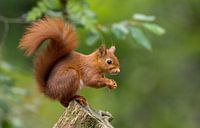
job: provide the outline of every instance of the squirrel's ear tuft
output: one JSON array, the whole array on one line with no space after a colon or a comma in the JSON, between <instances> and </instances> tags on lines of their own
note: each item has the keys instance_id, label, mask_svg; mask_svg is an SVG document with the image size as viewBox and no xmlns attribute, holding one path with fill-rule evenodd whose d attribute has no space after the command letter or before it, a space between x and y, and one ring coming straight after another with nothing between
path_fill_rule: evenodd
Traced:
<instances>
[{"instance_id":1,"label":"squirrel's ear tuft","mask_svg":"<svg viewBox=\"0 0 200 128\"><path fill-rule=\"evenodd\" d=\"M109 49L110 52L115 53L116 48L114 47L116 46L111 46Z\"/></svg>"},{"instance_id":2,"label":"squirrel's ear tuft","mask_svg":"<svg viewBox=\"0 0 200 128\"><path fill-rule=\"evenodd\" d=\"M98 49L99 55L101 56L105 56L107 53L107 49L105 44L102 44Z\"/></svg>"}]
</instances>

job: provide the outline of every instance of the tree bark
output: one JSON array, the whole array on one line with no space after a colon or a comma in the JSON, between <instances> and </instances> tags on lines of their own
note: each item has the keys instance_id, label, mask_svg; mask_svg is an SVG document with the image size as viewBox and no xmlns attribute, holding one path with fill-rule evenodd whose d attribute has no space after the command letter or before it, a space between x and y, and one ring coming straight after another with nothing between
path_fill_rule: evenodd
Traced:
<instances>
[{"instance_id":1,"label":"tree bark","mask_svg":"<svg viewBox=\"0 0 200 128\"><path fill-rule=\"evenodd\" d=\"M54 128L113 128L113 127L110 123L112 120L113 119L111 114L108 112L103 111L99 110L95 110L93 109L89 106L83 106L79 104L79 103L75 101L71 101L69 105L61 116L57 122L53 127Z\"/></svg>"}]
</instances>

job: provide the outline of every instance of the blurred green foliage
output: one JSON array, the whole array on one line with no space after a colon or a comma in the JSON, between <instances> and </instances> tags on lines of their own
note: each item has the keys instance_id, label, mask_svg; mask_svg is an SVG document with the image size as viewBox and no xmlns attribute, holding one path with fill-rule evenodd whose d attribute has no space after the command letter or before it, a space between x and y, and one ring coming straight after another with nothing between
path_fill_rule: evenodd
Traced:
<instances>
[{"instance_id":1,"label":"blurred green foliage","mask_svg":"<svg viewBox=\"0 0 200 128\"><path fill-rule=\"evenodd\" d=\"M90 0L84 1L80 0L74 1L69 1L67 8L55 0L49 0L47 4L44 0L28 0L30 1L22 0L19 1L11 0L0 1L0 15L8 17L17 17L21 16L29 21L34 20L46 14L52 16L65 16L68 11L70 17L69 21L77 26L80 40L80 46L78 51L88 54L98 47L102 41L109 45L115 43L117 49L116 53L119 58L121 66L121 73L117 76L112 77L117 81L119 86L116 90L85 88L81 92L88 100L91 105L98 109L102 109L110 111L114 116L113 124L115 127L132 128L132 127L139 128L198 128L200 125L199 121L200 95L200 43L200 4L199 0L133 0L119 1L121 0L109 0L105 1L95 0ZM64 109L58 102L54 102L48 99L38 92L32 74L32 58L25 58L20 50L17 49L18 42L24 31L27 24L16 24L10 23L8 33L4 45L1 45L0 64L0 127L4 128L15 127L19 127L30 128L35 127L39 128L50 127L55 123ZM0 29L1 37L4 33L4 22L0 22ZM166 35L164 29L156 24L158 23L166 29ZM147 49L154 49L152 50L144 50L141 46ZM164 35L159 37L154 35Z\"/></svg>"},{"instance_id":2,"label":"blurred green foliage","mask_svg":"<svg viewBox=\"0 0 200 128\"><path fill-rule=\"evenodd\" d=\"M142 31L142 29L137 27L142 27L158 35L161 35L165 33L165 30L157 24L153 23L147 23L150 22L154 22L156 18L153 16L147 16L143 14L135 14L132 19L124 20L118 23L114 23L108 26L109 25L103 25L98 22L96 14L90 9L89 3L85 0L78 0L65 2L64 0L41 0L37 2L37 6L33 7L32 10L27 13L26 20L29 21L33 21L44 16L59 17L63 17L66 21L70 22L79 28L82 28L87 31L87 37L86 42L88 45L92 45L98 41L104 38L102 35L103 34L113 33L117 39L126 39L127 36L130 32L132 37L136 39L137 43L140 44L146 48L150 50L151 50L151 43Z\"/></svg>"}]
</instances>

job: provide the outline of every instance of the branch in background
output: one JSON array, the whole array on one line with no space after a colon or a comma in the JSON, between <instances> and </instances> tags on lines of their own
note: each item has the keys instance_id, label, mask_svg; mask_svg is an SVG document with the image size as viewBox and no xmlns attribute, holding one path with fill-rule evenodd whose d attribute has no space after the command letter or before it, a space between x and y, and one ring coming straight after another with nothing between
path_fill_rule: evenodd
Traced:
<instances>
[{"instance_id":1,"label":"branch in background","mask_svg":"<svg viewBox=\"0 0 200 128\"><path fill-rule=\"evenodd\" d=\"M95 110L91 108L89 107L91 106L82 106L78 103L75 101L71 101L69 105L66 109L64 113L63 113L58 121L54 126L53 128L113 128L113 127L110 123L112 120L113 119L111 114L108 112L101 111L99 110Z\"/></svg>"},{"instance_id":2,"label":"branch in background","mask_svg":"<svg viewBox=\"0 0 200 128\"><path fill-rule=\"evenodd\" d=\"M0 16L0 21L4 23L4 30L1 38L0 45L0 51L2 51L2 48L4 44L8 34L9 30L9 24L24 24L29 23L23 19L25 18L19 17L21 18L11 18L5 17L1 15Z\"/></svg>"},{"instance_id":3,"label":"branch in background","mask_svg":"<svg viewBox=\"0 0 200 128\"><path fill-rule=\"evenodd\" d=\"M26 20L22 17L16 18L11 18L5 17L1 15L0 16L0 21L9 23L10 25L10 23L19 24L25 24L30 22L24 21Z\"/></svg>"},{"instance_id":4,"label":"branch in background","mask_svg":"<svg viewBox=\"0 0 200 128\"><path fill-rule=\"evenodd\" d=\"M62 5L62 10L63 16L65 20L68 20L68 14L66 6L67 7L68 0L60 0L60 2Z\"/></svg>"},{"instance_id":5,"label":"branch in background","mask_svg":"<svg viewBox=\"0 0 200 128\"><path fill-rule=\"evenodd\" d=\"M4 21L4 30L1 38L0 45L0 53L2 50L2 48L8 34L9 30L9 25L7 21L8 20L3 19L0 15L0 19L3 23Z\"/></svg>"}]
</instances>

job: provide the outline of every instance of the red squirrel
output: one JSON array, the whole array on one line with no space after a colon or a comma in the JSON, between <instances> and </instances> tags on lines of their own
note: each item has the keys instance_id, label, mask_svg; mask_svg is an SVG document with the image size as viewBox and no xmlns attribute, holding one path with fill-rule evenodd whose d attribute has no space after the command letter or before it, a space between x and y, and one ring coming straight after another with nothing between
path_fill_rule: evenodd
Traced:
<instances>
[{"instance_id":1,"label":"red squirrel","mask_svg":"<svg viewBox=\"0 0 200 128\"><path fill-rule=\"evenodd\" d=\"M40 46L44 41L49 39L49 41L45 48L38 54L36 56L35 61L34 59L35 77L40 91L52 99L58 100L63 106L67 107L69 102L74 99L78 101L79 103L84 105L87 104L85 98L76 93L84 86L99 88L107 86L108 88L113 89L117 87L117 84L114 80L106 78L104 74L107 73L112 74L116 74L120 72L120 68L118 58L114 54L115 50L115 46L111 46L108 50L104 44L100 46L97 50L92 53L87 55L74 51L77 46L77 35L74 28L70 25L65 23L62 19L58 18L50 18L46 17L46 18L33 22L31 26L27 28L27 30L23 36L20 41L19 48L25 50L25 55L29 56L36 52Z\"/></svg>"}]
</instances>

